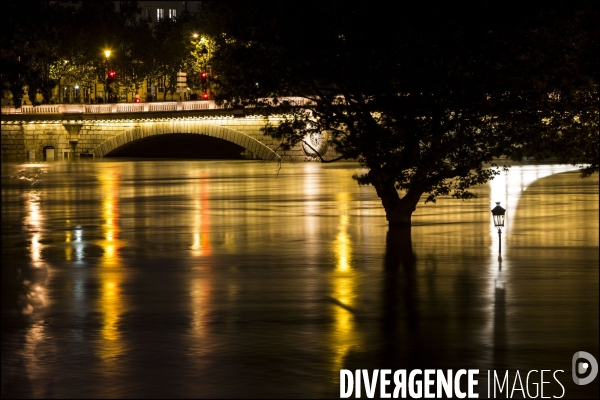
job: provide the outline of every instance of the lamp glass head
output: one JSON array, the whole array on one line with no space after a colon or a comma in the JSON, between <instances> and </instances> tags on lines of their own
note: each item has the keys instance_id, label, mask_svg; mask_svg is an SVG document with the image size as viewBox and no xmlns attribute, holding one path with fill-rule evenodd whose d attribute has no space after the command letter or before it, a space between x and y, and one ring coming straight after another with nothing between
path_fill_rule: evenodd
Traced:
<instances>
[{"instance_id":1,"label":"lamp glass head","mask_svg":"<svg viewBox=\"0 0 600 400\"><path fill-rule=\"evenodd\" d=\"M502 227L504 226L505 218L505 214L506 210L500 206L500 202L496 202L496 206L495 208L491 210L491 212L493 216L494 225L497 227Z\"/></svg>"}]
</instances>

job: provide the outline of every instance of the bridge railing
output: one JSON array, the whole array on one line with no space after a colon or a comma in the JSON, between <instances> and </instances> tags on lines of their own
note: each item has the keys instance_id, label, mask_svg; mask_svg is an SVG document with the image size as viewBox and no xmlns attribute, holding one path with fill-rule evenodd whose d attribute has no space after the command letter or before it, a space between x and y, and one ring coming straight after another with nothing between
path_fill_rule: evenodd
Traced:
<instances>
[{"instance_id":1,"label":"bridge railing","mask_svg":"<svg viewBox=\"0 0 600 400\"><path fill-rule=\"evenodd\" d=\"M29 105L25 105L21 107L21 109L23 114L40 114L55 113L59 113L60 105L45 105L35 106ZM19 113L17 112L10 112L13 113ZM3 108L3 114L4 112L4 106Z\"/></svg>"},{"instance_id":2,"label":"bridge railing","mask_svg":"<svg viewBox=\"0 0 600 400\"><path fill-rule=\"evenodd\" d=\"M111 104L99 104L97 105L87 105L83 106L83 112L86 113L108 113L113 112L113 105Z\"/></svg>"},{"instance_id":3,"label":"bridge railing","mask_svg":"<svg viewBox=\"0 0 600 400\"><path fill-rule=\"evenodd\" d=\"M165 102L129 103L99 104L66 104L44 105L24 105L20 108L6 106L2 106L1 111L2 114L42 114L83 113L101 114L110 113L137 112L172 111L189 110L200 110L223 109L231 108L230 104L218 105L212 100L202 100L200 101ZM311 100L300 97L283 97L277 99L277 102L269 98L259 99L260 102L275 106L284 102L288 102L292 105L297 106L309 106L315 103ZM250 105L246 108L253 108L256 106Z\"/></svg>"},{"instance_id":4,"label":"bridge railing","mask_svg":"<svg viewBox=\"0 0 600 400\"><path fill-rule=\"evenodd\" d=\"M8 106L2 106L1 111L2 114L49 114L72 113L91 113L96 114L111 113L134 112L165 111L192 110L200 110L221 109L225 107L216 105L214 101L210 100L204 100L200 101L170 102L128 103L100 104L67 104L45 105L24 105L20 108Z\"/></svg>"}]
</instances>

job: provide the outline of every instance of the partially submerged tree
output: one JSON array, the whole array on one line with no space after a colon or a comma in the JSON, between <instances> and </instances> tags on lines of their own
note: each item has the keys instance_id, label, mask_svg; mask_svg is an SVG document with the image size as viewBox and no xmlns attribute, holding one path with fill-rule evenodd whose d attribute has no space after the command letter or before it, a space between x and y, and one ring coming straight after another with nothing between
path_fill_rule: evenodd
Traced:
<instances>
[{"instance_id":1,"label":"partially submerged tree","mask_svg":"<svg viewBox=\"0 0 600 400\"><path fill-rule=\"evenodd\" d=\"M511 4L487 3L401 3L397 5L356 3L303 3L291 13L280 3L225 3L210 3L204 15L211 25L216 41L213 64L220 74L216 82L218 101L262 105L256 112L283 115L282 123L265 128L267 133L282 140L288 147L306 139L308 133L326 132L330 143L342 158L356 159L368 169L367 173L354 176L359 183L373 185L382 202L390 226L410 226L412 214L423 194L429 202L442 194L464 199L475 196L467 189L492 179L499 170L488 167L501 157L544 156L553 155L572 162L593 163L588 172L598 170L598 53L597 28L589 22L597 21L597 6L585 3L559 10L533 4L528 10ZM570 26L579 47L572 48L570 37L557 43L552 33L559 26ZM302 96L310 101L308 106L298 107L292 102L282 101L282 96ZM579 141L584 141L588 153L576 153ZM569 152L561 152L564 140L573 143ZM274 102L260 102L263 97L275 98Z\"/></svg>"}]
</instances>

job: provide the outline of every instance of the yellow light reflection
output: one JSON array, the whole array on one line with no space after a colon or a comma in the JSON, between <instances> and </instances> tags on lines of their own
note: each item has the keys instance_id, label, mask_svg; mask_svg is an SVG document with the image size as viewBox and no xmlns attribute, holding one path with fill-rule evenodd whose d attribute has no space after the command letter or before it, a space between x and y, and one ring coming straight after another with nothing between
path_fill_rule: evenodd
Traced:
<instances>
[{"instance_id":1,"label":"yellow light reflection","mask_svg":"<svg viewBox=\"0 0 600 400\"><path fill-rule=\"evenodd\" d=\"M342 367L345 356L354 347L361 346L361 338L355 326L354 310L356 306L357 273L352 267L352 243L348 231L350 223L350 215L348 215L349 201L350 195L344 192L338 194L337 199L340 212L337 235L333 243L333 250L336 261L336 267L331 276L334 326L331 338L331 347L333 351L332 370L338 372Z\"/></svg>"},{"instance_id":2,"label":"yellow light reflection","mask_svg":"<svg viewBox=\"0 0 600 400\"><path fill-rule=\"evenodd\" d=\"M50 272L43 260L42 251L45 246L42 243L45 223L41 205L41 191L34 190L29 192L24 193L26 214L23 223L24 228L30 233L30 240L29 253L32 267L37 268L43 268L47 270L49 276ZM27 316L44 307L48 304L45 285L26 279L22 282L25 295L21 300L21 312ZM34 176L38 176L39 172L35 172Z\"/></svg>"},{"instance_id":3,"label":"yellow light reflection","mask_svg":"<svg viewBox=\"0 0 600 400\"><path fill-rule=\"evenodd\" d=\"M24 222L25 226L32 232L30 250L30 258L34 267L39 268L43 266L41 252L43 247L40 241L41 239L41 232L43 228L43 218L40 206L40 193L36 191L25 193L27 212Z\"/></svg>"},{"instance_id":4,"label":"yellow light reflection","mask_svg":"<svg viewBox=\"0 0 600 400\"><path fill-rule=\"evenodd\" d=\"M46 322L42 320L34 322L29 326L25 333L23 347L20 353L23 360L27 360L25 365L27 373L26 378L32 382L40 381L47 378L48 374L47 369L44 365L45 363L38 361L41 359L47 357L51 354L55 354L58 350L54 340L48 340L50 335L46 332L48 328ZM43 398L48 396L47 389L44 385L32 385L28 396L32 398Z\"/></svg>"},{"instance_id":5,"label":"yellow light reflection","mask_svg":"<svg viewBox=\"0 0 600 400\"><path fill-rule=\"evenodd\" d=\"M119 237L120 230L119 225L119 191L120 177L118 172L110 170L100 175L100 179L103 198L102 202L103 232L104 239L98 243L104 249L99 277L101 288L99 306L103 322L101 330L102 340L100 344L100 356L108 362L116 362L115 357L122 353L124 345L119 330L119 322L125 308L121 292L121 288L124 277L122 268L114 268L121 267L121 259L119 251L123 245ZM76 235L80 241L80 231L76 231Z\"/></svg>"},{"instance_id":6,"label":"yellow light reflection","mask_svg":"<svg viewBox=\"0 0 600 400\"><path fill-rule=\"evenodd\" d=\"M208 184L206 179L200 179L200 194L195 193L196 197L194 204L194 220L192 238L192 254L195 256L205 256L210 254L209 227L209 207Z\"/></svg>"},{"instance_id":7,"label":"yellow light reflection","mask_svg":"<svg viewBox=\"0 0 600 400\"><path fill-rule=\"evenodd\" d=\"M70 261L72 260L73 254L73 248L71 247L65 247L65 260Z\"/></svg>"},{"instance_id":8,"label":"yellow light reflection","mask_svg":"<svg viewBox=\"0 0 600 400\"><path fill-rule=\"evenodd\" d=\"M118 221L119 215L119 176L117 172L113 171L108 171L100 176L102 191L103 195L102 212L104 220L103 228L104 238L102 245L104 251L103 262L103 266L118 266L119 262L119 256L118 251L121 246L121 241L118 239L119 235L119 225Z\"/></svg>"},{"instance_id":9,"label":"yellow light reflection","mask_svg":"<svg viewBox=\"0 0 600 400\"><path fill-rule=\"evenodd\" d=\"M121 308L119 296L120 292L119 286L114 282L106 281L102 283L101 307L104 318L104 324L102 330L102 335L106 340L114 341L119 338L119 334L117 324L119 320L120 308Z\"/></svg>"},{"instance_id":10,"label":"yellow light reflection","mask_svg":"<svg viewBox=\"0 0 600 400\"><path fill-rule=\"evenodd\" d=\"M31 243L31 259L33 262L34 266L38 266L38 265L41 260L41 245L39 241L40 239L40 235L39 233L35 233L32 238Z\"/></svg>"},{"instance_id":11,"label":"yellow light reflection","mask_svg":"<svg viewBox=\"0 0 600 400\"><path fill-rule=\"evenodd\" d=\"M210 317L211 311L210 307L211 295L211 283L210 279L204 278L199 278L192 281L190 287L191 291L192 309L192 328L198 338L206 338L208 334L208 326L211 321ZM205 343L201 343L202 347L206 347Z\"/></svg>"},{"instance_id":12,"label":"yellow light reflection","mask_svg":"<svg viewBox=\"0 0 600 400\"><path fill-rule=\"evenodd\" d=\"M350 260L351 255L350 248L351 244L350 240L348 236L347 230L349 222L349 215L341 215L340 217L339 228L335 243L335 252L337 260L337 270L344 272L350 270L351 258Z\"/></svg>"}]
</instances>

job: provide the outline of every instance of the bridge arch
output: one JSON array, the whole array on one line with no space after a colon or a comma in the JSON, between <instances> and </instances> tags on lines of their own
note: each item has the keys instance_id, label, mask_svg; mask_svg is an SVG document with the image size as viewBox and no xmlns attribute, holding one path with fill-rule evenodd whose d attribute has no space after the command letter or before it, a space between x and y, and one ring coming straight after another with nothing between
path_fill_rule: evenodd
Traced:
<instances>
[{"instance_id":1,"label":"bridge arch","mask_svg":"<svg viewBox=\"0 0 600 400\"><path fill-rule=\"evenodd\" d=\"M252 136L231 128L215 125L197 123L193 124L163 123L152 122L147 124L142 124L136 125L125 131L109 138L95 147L91 152L97 157L102 157L114 150L131 142L152 136L168 134L195 134L204 135L221 139L238 145L250 151L259 158L265 160L281 160L280 156L266 145Z\"/></svg>"}]
</instances>

